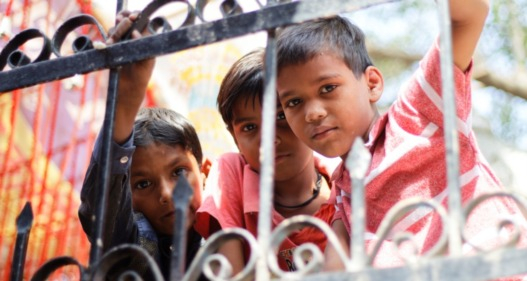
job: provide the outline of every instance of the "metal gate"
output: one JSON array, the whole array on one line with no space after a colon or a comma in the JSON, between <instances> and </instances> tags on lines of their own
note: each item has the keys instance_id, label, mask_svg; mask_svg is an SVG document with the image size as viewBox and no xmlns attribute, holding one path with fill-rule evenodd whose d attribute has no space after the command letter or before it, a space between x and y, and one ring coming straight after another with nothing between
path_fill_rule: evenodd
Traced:
<instances>
[{"instance_id":1,"label":"metal gate","mask_svg":"<svg viewBox=\"0 0 527 281\"><path fill-rule=\"evenodd\" d=\"M361 141L356 143L346 162L353 180L353 218L351 246L352 260L339 251L347 269L342 272L319 272L323 261L317 250L308 247L301 249L310 253L310 262L298 264L296 272L284 272L278 268L274 250L288 234L303 226L317 227L325 233L330 244L339 245L336 237L327 224L308 216L299 216L288 219L271 232L272 185L274 172L272 153L263 154L261 160L261 186L258 241L245 229L224 229L210 237L197 255L191 267L184 274L181 259L185 256L181 241L185 241L184 220L177 220L173 254L170 280L196 280L203 271L211 280L237 280L254 279L261 281L273 279L294 280L485 280L506 276L527 273L527 250L508 245L496 250L465 256L461 254L462 236L461 229L472 208L489 197L507 196L513 199L523 211L527 210L522 197L512 193L495 193L476 199L463 209L461 205L456 127L448 1L438 1L441 36L440 44L444 54L441 58L445 120L444 125L448 174L448 212L441 206L433 202L415 199L398 203L386 216L377 233L382 238L390 231L391 222L409 209L426 206L438 212L445 223L442 236L429 255L408 262L403 266L391 268L374 268L371 263L378 251L367 254L364 248L365 219L364 215L364 165L370 163ZM220 7L224 18L208 22L202 17L208 0L200 0L194 5L184 0L155 0L143 10L143 16L147 18L158 9L172 1L187 4L187 13L183 24L176 29L133 41L126 41L109 46L98 46L82 35L74 41L75 55L61 56L60 50L66 36L77 27L84 25L95 25L104 37L104 32L97 21L89 15L80 15L66 21L55 33L51 40L37 29L27 29L12 38L0 53L0 70L9 65L11 69L0 72L0 93L103 69L110 69L106 111L102 134L104 159L99 175L100 184L94 238L100 240L103 230L109 180L110 146L116 100L118 69L122 65L232 38L260 31L268 31L268 40L266 50L265 88L263 101L264 117L261 147L262 151L274 151L275 109L276 51L275 28L360 9L393 1L387 0L353 1L344 0L268 1L266 5L259 4L260 10L245 13L235 0L224 0ZM46 262L35 274L32 280L44 280L54 271L66 265L78 267L81 280L105 280L108 268L124 257L132 255L142 258L150 265L151 271L147 280L163 280L155 261L140 247L125 244L102 254L102 245L94 243L90 253L90 264L86 267L71 257L59 257ZM230 277L225 266L220 266L220 271L212 274L211 263L223 264L223 259L215 253L221 242L236 236L247 241L252 251L248 264L238 276ZM17 237L10 280L22 280L26 249L33 217L31 209L27 203L17 220ZM178 213L187 210L190 188L184 180L175 188L174 201ZM32 38L43 38L43 45L39 56L33 62L18 48ZM123 279L142 280L136 272L129 271L122 274ZM119 0L116 9L123 9L123 1ZM53 52L57 58L50 58Z\"/></svg>"}]
</instances>

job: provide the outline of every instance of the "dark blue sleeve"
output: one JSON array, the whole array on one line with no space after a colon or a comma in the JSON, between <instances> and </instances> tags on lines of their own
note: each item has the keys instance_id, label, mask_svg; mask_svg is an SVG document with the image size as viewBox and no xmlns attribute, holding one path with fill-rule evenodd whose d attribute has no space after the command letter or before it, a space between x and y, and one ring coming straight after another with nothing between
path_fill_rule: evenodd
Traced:
<instances>
[{"instance_id":1,"label":"dark blue sleeve","mask_svg":"<svg viewBox=\"0 0 527 281\"><path fill-rule=\"evenodd\" d=\"M137 241L137 227L135 223L132 211L132 200L129 179L130 164L135 147L133 144L133 133L123 145L112 142L111 147L112 152L109 191L103 238L103 252L117 245L125 243L133 243ZM96 141L85 177L80 195L81 199L81 203L78 213L83 228L91 243L93 243L93 234L96 210L95 211L97 201L96 194L97 189L103 186L98 181L100 165L101 136L99 136Z\"/></svg>"}]
</instances>

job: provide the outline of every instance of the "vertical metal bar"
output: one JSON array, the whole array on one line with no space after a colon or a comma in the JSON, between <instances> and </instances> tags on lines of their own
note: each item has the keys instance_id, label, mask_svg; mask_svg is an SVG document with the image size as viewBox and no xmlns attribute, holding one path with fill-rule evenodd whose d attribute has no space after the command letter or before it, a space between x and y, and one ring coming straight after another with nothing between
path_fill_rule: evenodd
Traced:
<instances>
[{"instance_id":1,"label":"vertical metal bar","mask_svg":"<svg viewBox=\"0 0 527 281\"><path fill-rule=\"evenodd\" d=\"M276 89L276 45L275 30L270 30L268 33L267 45L265 55L265 66L264 75L265 79L262 112L263 119L261 136L260 157L260 193L258 225L258 239L260 250L260 254L256 266L256 281L265 281L270 280L270 276L267 261L267 257L270 244L271 222L271 212L274 190L274 163L275 151L274 147L276 123L276 104L277 100Z\"/></svg>"},{"instance_id":2,"label":"vertical metal bar","mask_svg":"<svg viewBox=\"0 0 527 281\"><path fill-rule=\"evenodd\" d=\"M449 198L448 202L449 214L449 253L452 255L460 255L462 242L460 233L463 219L461 207L460 182L459 179L459 142L456 122L457 118L455 99L455 92L453 74L452 41L450 12L448 0L438 0L439 10L440 34L441 64L442 91L444 110L444 129L446 154L447 174Z\"/></svg>"},{"instance_id":3,"label":"vertical metal bar","mask_svg":"<svg viewBox=\"0 0 527 281\"><path fill-rule=\"evenodd\" d=\"M187 232L188 234L187 224L190 200L193 194L193 190L190 186L186 178L186 172L185 175L180 175L172 194L172 202L175 208L175 219L173 236L171 261L170 280L182 280L185 269L185 261L187 245Z\"/></svg>"},{"instance_id":4,"label":"vertical metal bar","mask_svg":"<svg viewBox=\"0 0 527 281\"><path fill-rule=\"evenodd\" d=\"M13 262L10 275L10 281L16 281L23 280L23 275L28 242L30 231L32 226L33 218L33 214L30 202L26 202L26 204L17 218L16 222L17 226L17 235L15 247L14 252Z\"/></svg>"},{"instance_id":5,"label":"vertical metal bar","mask_svg":"<svg viewBox=\"0 0 527 281\"><path fill-rule=\"evenodd\" d=\"M95 222L92 235L93 239L90 251L90 264L96 264L102 255L104 245L102 238L104 230L104 224L107 205L107 201L110 177L111 157L111 145L114 127L114 122L117 94L119 76L118 69L112 68L109 72L108 92L107 95L105 116L102 128L102 143L100 159L99 160L101 164L100 169L98 172L98 182L103 184L98 185L96 199L97 197L95 216L94 218ZM123 0L117 0L116 13L120 12L123 8Z\"/></svg>"},{"instance_id":6,"label":"vertical metal bar","mask_svg":"<svg viewBox=\"0 0 527 281\"><path fill-rule=\"evenodd\" d=\"M352 225L351 256L351 269L357 271L362 269L366 266L367 260L364 235L366 229L365 225L366 215L366 209L364 187L364 178L370 165L371 159L371 154L365 147L363 140L361 138L357 138L353 144L352 149L347 158L345 163L352 180L352 210L351 219Z\"/></svg>"}]
</instances>

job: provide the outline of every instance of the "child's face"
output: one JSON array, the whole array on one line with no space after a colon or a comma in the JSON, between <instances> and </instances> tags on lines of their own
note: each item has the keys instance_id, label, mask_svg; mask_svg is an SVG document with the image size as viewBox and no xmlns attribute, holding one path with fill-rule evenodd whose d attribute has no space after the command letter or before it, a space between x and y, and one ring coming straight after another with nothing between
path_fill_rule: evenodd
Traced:
<instances>
[{"instance_id":1,"label":"child's face","mask_svg":"<svg viewBox=\"0 0 527 281\"><path fill-rule=\"evenodd\" d=\"M328 157L345 157L350 149L355 138L360 137L367 139L369 129L377 115L374 104L381 96L383 83L382 76L378 69L372 66L368 67L358 80L343 60L329 53L321 53L304 64L292 65L280 69L277 79L277 89L280 101L289 124L296 135L305 143L314 150Z\"/></svg>"},{"instance_id":2,"label":"child's face","mask_svg":"<svg viewBox=\"0 0 527 281\"><path fill-rule=\"evenodd\" d=\"M157 232L168 235L172 234L175 221L175 209L172 202L172 191L177 181L179 172L185 170L187 174L187 179L194 192L191 202L188 216L187 229L193 225L196 209L200 206L203 183L203 178L197 161L193 154L189 151L184 149L181 145L172 146L164 144L155 143L144 147L137 147L134 153L131 168L131 178L130 180L132 192L133 207L135 211L143 213Z\"/></svg>"},{"instance_id":3,"label":"child's face","mask_svg":"<svg viewBox=\"0 0 527 281\"><path fill-rule=\"evenodd\" d=\"M262 116L262 107L257 97L253 102L253 98L249 96L249 100L243 99L237 101L233 109L232 134L240 152L244 157L252 169L258 172L260 171L259 153L261 136ZM277 109L275 147L275 180L286 180L296 175L309 164L313 156L313 151L299 140L293 133L286 121L280 105Z\"/></svg>"}]
</instances>

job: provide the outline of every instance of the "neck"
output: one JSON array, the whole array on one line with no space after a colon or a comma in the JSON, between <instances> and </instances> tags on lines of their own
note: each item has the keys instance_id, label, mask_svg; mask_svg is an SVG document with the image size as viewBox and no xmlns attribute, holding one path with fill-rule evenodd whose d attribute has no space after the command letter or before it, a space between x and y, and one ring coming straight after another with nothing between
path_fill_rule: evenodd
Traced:
<instances>
[{"instance_id":1,"label":"neck","mask_svg":"<svg viewBox=\"0 0 527 281\"><path fill-rule=\"evenodd\" d=\"M303 202L312 192L314 187L314 183L317 177L316 172L314 168L314 162L310 161L308 165L302 169L300 173L290 178L283 180L274 180L274 199L285 204L289 202L293 205L297 202L298 203Z\"/></svg>"},{"instance_id":2,"label":"neck","mask_svg":"<svg viewBox=\"0 0 527 281\"><path fill-rule=\"evenodd\" d=\"M378 111L376 107L374 109L374 115L371 122L370 123L367 130L366 131L362 136L362 138L365 144L368 143L370 133L373 127L376 123L380 117L379 111ZM353 147L349 147L349 149L345 154L340 156L340 158L344 161L346 161L348 155L352 148Z\"/></svg>"}]
</instances>

